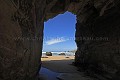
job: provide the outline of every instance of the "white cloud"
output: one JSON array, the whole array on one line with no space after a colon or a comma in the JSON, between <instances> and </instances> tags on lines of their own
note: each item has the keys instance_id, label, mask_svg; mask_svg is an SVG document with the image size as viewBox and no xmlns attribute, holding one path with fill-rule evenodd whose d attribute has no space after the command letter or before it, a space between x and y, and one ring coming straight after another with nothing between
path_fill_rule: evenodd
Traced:
<instances>
[{"instance_id":1,"label":"white cloud","mask_svg":"<svg viewBox=\"0 0 120 80\"><path fill-rule=\"evenodd\" d=\"M48 45L52 45L58 43L67 41L62 37L60 38L56 38L49 40L45 42L47 46Z\"/></svg>"}]
</instances>

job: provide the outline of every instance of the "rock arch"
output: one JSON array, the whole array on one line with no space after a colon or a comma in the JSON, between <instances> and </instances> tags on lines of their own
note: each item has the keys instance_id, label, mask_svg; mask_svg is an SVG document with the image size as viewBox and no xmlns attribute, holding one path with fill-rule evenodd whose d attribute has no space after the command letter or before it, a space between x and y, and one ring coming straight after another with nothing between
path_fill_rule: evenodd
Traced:
<instances>
[{"instance_id":1,"label":"rock arch","mask_svg":"<svg viewBox=\"0 0 120 80\"><path fill-rule=\"evenodd\" d=\"M119 20L120 14L120 1L118 0L65 0L1 0L0 3L0 40L0 74L0 79L3 80L11 79L14 80L24 80L31 79L35 80L38 70L40 66L40 60L42 48L43 31L44 27L44 21L45 21L57 15L66 12L64 11L69 11L77 15L76 32L76 41L78 49L76 53L75 64L84 67L84 69L92 69L100 71L105 71L108 75L113 75L112 78L120 74L120 35L120 18Z\"/></svg>"}]
</instances>

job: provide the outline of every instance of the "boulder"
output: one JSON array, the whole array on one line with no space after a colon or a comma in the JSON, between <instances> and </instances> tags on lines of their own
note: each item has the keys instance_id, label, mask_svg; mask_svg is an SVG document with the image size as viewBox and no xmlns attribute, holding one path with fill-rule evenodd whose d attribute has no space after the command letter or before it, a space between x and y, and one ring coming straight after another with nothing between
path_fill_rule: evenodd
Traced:
<instances>
[{"instance_id":1,"label":"boulder","mask_svg":"<svg viewBox=\"0 0 120 80\"><path fill-rule=\"evenodd\" d=\"M50 52L46 52L46 56L52 56L52 53Z\"/></svg>"},{"instance_id":2,"label":"boulder","mask_svg":"<svg viewBox=\"0 0 120 80\"><path fill-rule=\"evenodd\" d=\"M61 53L58 55L65 55L65 53Z\"/></svg>"}]
</instances>

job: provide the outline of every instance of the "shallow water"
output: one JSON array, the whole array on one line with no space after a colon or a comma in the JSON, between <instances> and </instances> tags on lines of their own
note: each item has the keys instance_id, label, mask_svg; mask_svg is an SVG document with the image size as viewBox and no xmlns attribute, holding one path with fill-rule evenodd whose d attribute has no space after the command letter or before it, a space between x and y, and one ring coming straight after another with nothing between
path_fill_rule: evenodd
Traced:
<instances>
[{"instance_id":1,"label":"shallow water","mask_svg":"<svg viewBox=\"0 0 120 80\"><path fill-rule=\"evenodd\" d=\"M41 68L41 69L39 73L41 75L43 75L41 76L45 78L42 80L58 80L56 77L61 73L57 73L50 70L46 68L42 67Z\"/></svg>"}]
</instances>

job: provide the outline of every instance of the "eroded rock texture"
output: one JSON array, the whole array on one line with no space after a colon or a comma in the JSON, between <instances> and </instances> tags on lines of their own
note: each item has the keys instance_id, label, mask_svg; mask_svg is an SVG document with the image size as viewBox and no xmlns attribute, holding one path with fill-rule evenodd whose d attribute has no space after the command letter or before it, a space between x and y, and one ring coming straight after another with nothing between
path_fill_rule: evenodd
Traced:
<instances>
[{"instance_id":1,"label":"eroded rock texture","mask_svg":"<svg viewBox=\"0 0 120 80\"><path fill-rule=\"evenodd\" d=\"M35 80L38 70L40 66L40 59L42 48L42 38L43 32L44 14L45 2L41 0L4 0L0 0L0 80Z\"/></svg>"},{"instance_id":2,"label":"eroded rock texture","mask_svg":"<svg viewBox=\"0 0 120 80\"><path fill-rule=\"evenodd\" d=\"M85 2L83 2L83 5L78 14L77 12L78 23L77 21L76 28L76 42L78 47L78 51L76 53L76 64L81 65L85 70L88 69L92 71L94 71L99 74L102 74L109 79L120 79L120 78L119 78L115 76L120 76L120 38L120 34L119 29L120 31L120 24L119 26L120 21L119 17L120 17L119 5L118 4L120 3L119 1L111 0L102 0L96 1L98 0L93 0L89 1L85 0ZM115 77L117 78L114 78Z\"/></svg>"},{"instance_id":3,"label":"eroded rock texture","mask_svg":"<svg viewBox=\"0 0 120 80\"><path fill-rule=\"evenodd\" d=\"M120 72L120 1L118 0L0 0L0 80L35 80L36 77L40 67L40 60L42 48L43 31L44 23L47 20L65 12L65 11L69 11L76 15L77 15L76 32L76 41L78 49L75 56L75 64L81 66L85 70L90 70L100 74L102 73L106 78L115 80L119 80Z\"/></svg>"}]
</instances>

